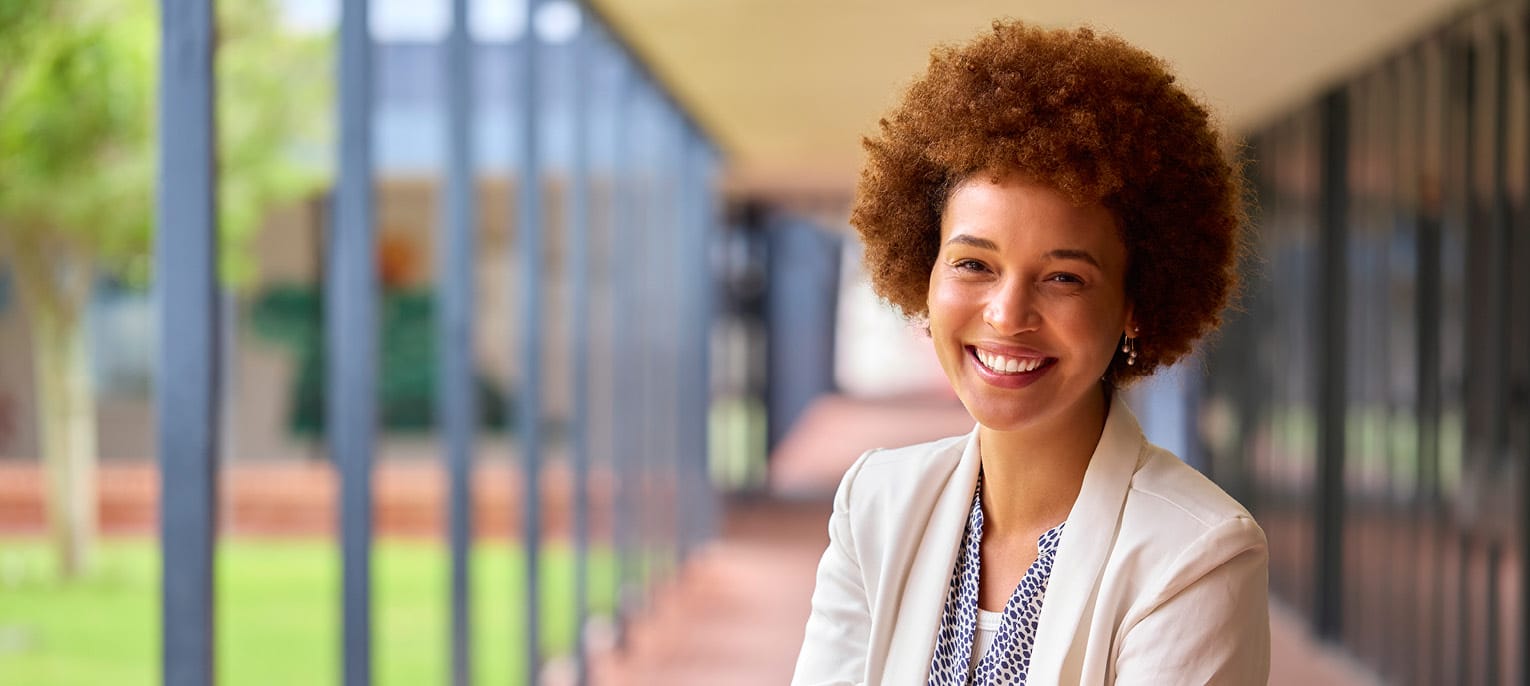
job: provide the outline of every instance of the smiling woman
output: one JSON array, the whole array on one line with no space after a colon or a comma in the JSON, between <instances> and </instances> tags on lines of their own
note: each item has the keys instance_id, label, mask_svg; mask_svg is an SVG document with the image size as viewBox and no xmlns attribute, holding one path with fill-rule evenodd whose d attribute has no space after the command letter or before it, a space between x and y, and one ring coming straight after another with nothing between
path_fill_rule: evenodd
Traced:
<instances>
[{"instance_id":1,"label":"smiling woman","mask_svg":"<svg viewBox=\"0 0 1530 686\"><path fill-rule=\"evenodd\" d=\"M936 51L929 69L865 144L869 154L852 220L861 236L875 289L908 316L925 321L944 374L978 425L969 435L861 456L840 483L794 684L1264 684L1270 666L1265 535L1243 507L1170 453L1148 443L1116 389L1186 355L1197 338L1213 328L1232 290L1241 217L1238 167L1227 160L1206 110L1180 90L1159 60L1111 36L996 22L992 32L964 46Z\"/></svg>"}]
</instances>

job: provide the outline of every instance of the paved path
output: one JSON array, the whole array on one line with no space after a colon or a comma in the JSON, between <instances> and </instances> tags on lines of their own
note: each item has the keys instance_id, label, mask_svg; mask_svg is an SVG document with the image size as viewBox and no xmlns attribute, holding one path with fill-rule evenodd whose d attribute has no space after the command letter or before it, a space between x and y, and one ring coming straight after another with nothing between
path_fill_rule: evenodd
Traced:
<instances>
[{"instance_id":1,"label":"paved path","mask_svg":"<svg viewBox=\"0 0 1530 686\"><path fill-rule=\"evenodd\" d=\"M957 409L932 400L909 400L897 407L829 398L814 407L775 457L773 483L794 496L730 502L721 538L699 554L674 582L659 590L649 611L632 626L631 644L625 653L607 656L598 667L596 684L615 686L659 684L670 685L762 686L788 684L806 618L817 559L827 542L826 523L830 507L821 477L830 475L830 483L859 452L869 447L921 440L918 417L928 416L924 429L936 436L963 431L972 425ZM1315 644L1291 612L1276 606L1272 610L1272 684L1276 686L1341 686L1374 682L1337 654ZM895 433L900 440L877 444L877 433ZM834 446L819 453L814 446Z\"/></svg>"},{"instance_id":2,"label":"paved path","mask_svg":"<svg viewBox=\"0 0 1530 686\"><path fill-rule=\"evenodd\" d=\"M731 502L722 538L695 557L677 580L658 591L651 611L632 625L630 649L598 667L596 683L609 685L726 686L781 686L789 682L807 614L817 560L827 542L825 524L829 510L828 502L773 501Z\"/></svg>"}]
</instances>

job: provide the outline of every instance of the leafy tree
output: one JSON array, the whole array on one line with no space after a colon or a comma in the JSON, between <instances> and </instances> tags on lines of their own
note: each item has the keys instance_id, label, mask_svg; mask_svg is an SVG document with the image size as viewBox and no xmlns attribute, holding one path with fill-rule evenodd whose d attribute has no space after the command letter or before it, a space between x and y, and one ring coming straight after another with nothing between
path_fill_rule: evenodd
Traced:
<instances>
[{"instance_id":1,"label":"leafy tree","mask_svg":"<svg viewBox=\"0 0 1530 686\"><path fill-rule=\"evenodd\" d=\"M85 568L95 525L95 439L94 404L81 319L98 276L105 272L141 285L149 280L153 217L159 28L154 0L5 0L0 3L0 253L14 271L16 292L30 320L42 456L49 478L49 515L62 573L74 576ZM322 179L314 164L302 164L303 143L322 151L331 59L323 40L286 34L279 29L273 0L239 0L218 6L217 109L218 120L220 269L226 284L248 283L256 267L246 249L268 206L311 192Z\"/></svg>"}]
</instances>

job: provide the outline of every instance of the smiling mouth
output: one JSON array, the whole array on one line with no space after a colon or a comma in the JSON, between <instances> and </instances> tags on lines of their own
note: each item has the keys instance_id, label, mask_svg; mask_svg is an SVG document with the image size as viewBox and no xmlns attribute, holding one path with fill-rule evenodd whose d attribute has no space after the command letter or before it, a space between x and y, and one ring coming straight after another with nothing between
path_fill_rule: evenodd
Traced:
<instances>
[{"instance_id":1,"label":"smiling mouth","mask_svg":"<svg viewBox=\"0 0 1530 686\"><path fill-rule=\"evenodd\" d=\"M986 370L994 374L1006 376L1021 376L1034 373L1044 369L1056 362L1056 358L1048 357L1015 357L1000 355L968 346L968 350L979 363Z\"/></svg>"}]
</instances>

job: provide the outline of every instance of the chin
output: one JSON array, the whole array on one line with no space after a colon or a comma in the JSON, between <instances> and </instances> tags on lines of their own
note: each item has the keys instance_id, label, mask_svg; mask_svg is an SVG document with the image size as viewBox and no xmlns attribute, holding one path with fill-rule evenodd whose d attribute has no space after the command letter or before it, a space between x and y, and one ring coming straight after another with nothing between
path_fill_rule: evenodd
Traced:
<instances>
[{"instance_id":1,"label":"chin","mask_svg":"<svg viewBox=\"0 0 1530 686\"><path fill-rule=\"evenodd\" d=\"M1058 393L1055 388L1034 386L1015 392L998 391L976 379L971 386L956 389L956 394L974 420L988 430L1000 432L1024 431L1066 419L1087 406L1093 393L1104 394L1104 387L1101 383L1090 384L1084 389L1070 388L1071 393Z\"/></svg>"},{"instance_id":2,"label":"chin","mask_svg":"<svg viewBox=\"0 0 1530 686\"><path fill-rule=\"evenodd\" d=\"M1019 431L1045 420L1048 413L1044 408L1028 407L1032 403L1018 402L1006 402L989 399L976 400L963 397L961 402L975 421L983 427L992 431L1005 432Z\"/></svg>"}]
</instances>

